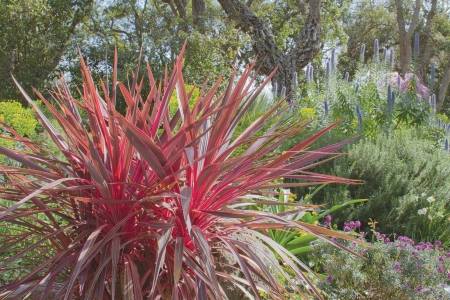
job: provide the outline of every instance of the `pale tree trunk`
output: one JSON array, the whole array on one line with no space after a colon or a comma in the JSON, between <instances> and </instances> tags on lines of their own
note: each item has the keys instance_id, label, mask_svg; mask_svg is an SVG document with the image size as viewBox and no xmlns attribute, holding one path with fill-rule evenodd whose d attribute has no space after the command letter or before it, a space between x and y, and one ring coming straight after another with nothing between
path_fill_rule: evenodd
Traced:
<instances>
[{"instance_id":1,"label":"pale tree trunk","mask_svg":"<svg viewBox=\"0 0 450 300\"><path fill-rule=\"evenodd\" d=\"M432 31L433 19L436 14L437 6L437 0L431 0L431 6L430 10L427 15L425 27L423 31L423 34L421 38L421 48L422 50L419 59L418 74L422 81L426 83L426 75L430 64L431 58L433 54L432 36Z\"/></svg>"},{"instance_id":2,"label":"pale tree trunk","mask_svg":"<svg viewBox=\"0 0 450 300\"><path fill-rule=\"evenodd\" d=\"M438 111L442 110L447 92L450 82L450 60L447 64L446 68L440 83L439 88L437 103L437 107Z\"/></svg>"},{"instance_id":3,"label":"pale tree trunk","mask_svg":"<svg viewBox=\"0 0 450 300\"><path fill-rule=\"evenodd\" d=\"M395 0L396 11L398 28L399 28L399 47L400 56L399 63L400 73L403 75L410 71L410 66L412 55L411 39L418 24L420 12L422 5L422 0L415 0L415 4L412 18L408 30L406 27L406 23L404 13L405 9L403 7L403 0Z\"/></svg>"},{"instance_id":4,"label":"pale tree trunk","mask_svg":"<svg viewBox=\"0 0 450 300\"><path fill-rule=\"evenodd\" d=\"M286 99L291 102L295 97L295 92L296 82L294 82L295 74L310 62L315 55L319 52L321 47L320 34L320 14L321 0L309 0L307 5L308 9L308 15L305 25L296 37L293 47L289 49L281 49L276 45L273 33L270 26L265 21L260 19L250 8L250 7L239 0L218 0L228 17L234 21L239 29L248 34L251 38L253 51L256 56L257 70L262 75L269 75L275 68L279 68L277 74L273 80L277 85L278 94L285 90ZM303 4L303 0L298 2Z\"/></svg>"},{"instance_id":5,"label":"pale tree trunk","mask_svg":"<svg viewBox=\"0 0 450 300\"><path fill-rule=\"evenodd\" d=\"M403 75L407 73L410 69L410 66L412 54L411 44L410 46L411 39L407 33L400 35L399 48L399 65L400 73Z\"/></svg>"}]
</instances>

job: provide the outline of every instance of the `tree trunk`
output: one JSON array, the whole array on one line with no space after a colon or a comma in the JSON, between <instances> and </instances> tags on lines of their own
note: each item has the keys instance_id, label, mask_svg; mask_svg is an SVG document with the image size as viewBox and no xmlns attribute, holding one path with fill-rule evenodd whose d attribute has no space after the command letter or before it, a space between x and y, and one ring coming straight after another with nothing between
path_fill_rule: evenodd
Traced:
<instances>
[{"instance_id":1,"label":"tree trunk","mask_svg":"<svg viewBox=\"0 0 450 300\"><path fill-rule=\"evenodd\" d=\"M426 77L427 73L430 63L433 52L433 47L431 37L432 31L433 19L436 14L437 6L437 0L432 0L430 10L427 15L426 19L426 23L421 40L421 45L422 50L419 59L418 74L422 81L426 83Z\"/></svg>"},{"instance_id":2,"label":"tree trunk","mask_svg":"<svg viewBox=\"0 0 450 300\"><path fill-rule=\"evenodd\" d=\"M203 33L204 31L204 21L206 8L204 0L192 0L192 8L193 24L197 27L199 31Z\"/></svg>"},{"instance_id":3,"label":"tree trunk","mask_svg":"<svg viewBox=\"0 0 450 300\"><path fill-rule=\"evenodd\" d=\"M410 65L412 54L412 50L409 35L405 32L406 33L400 35L399 40L399 65L400 73L403 75L407 73L410 69Z\"/></svg>"},{"instance_id":4,"label":"tree trunk","mask_svg":"<svg viewBox=\"0 0 450 300\"><path fill-rule=\"evenodd\" d=\"M401 0L395 0L397 22L399 30L399 45L400 51L399 68L402 75L410 71L410 66L412 55L411 39L418 24L420 12L422 5L422 0L416 0L415 4L412 18L410 23L408 29L406 29L406 23L404 14L403 1Z\"/></svg>"},{"instance_id":5,"label":"tree trunk","mask_svg":"<svg viewBox=\"0 0 450 300\"><path fill-rule=\"evenodd\" d=\"M445 99L450 82L450 62L448 62L446 68L446 69L440 83L439 88L437 103L437 109L438 111L442 110L442 109L444 105Z\"/></svg>"},{"instance_id":6,"label":"tree trunk","mask_svg":"<svg viewBox=\"0 0 450 300\"><path fill-rule=\"evenodd\" d=\"M321 47L320 34L320 14L321 0L308 0L309 6L308 16L305 25L295 39L294 46L290 49L281 49L276 45L273 33L269 25L255 15L248 6L239 0L218 0L223 9L229 18L236 22L236 26L251 37L253 51L256 55L257 69L261 75L268 75L278 66L278 72L273 80L277 85L277 89L279 96L284 90L287 101L292 101L295 97L295 89L297 85L294 79L296 73L306 66L319 51Z\"/></svg>"}]
</instances>

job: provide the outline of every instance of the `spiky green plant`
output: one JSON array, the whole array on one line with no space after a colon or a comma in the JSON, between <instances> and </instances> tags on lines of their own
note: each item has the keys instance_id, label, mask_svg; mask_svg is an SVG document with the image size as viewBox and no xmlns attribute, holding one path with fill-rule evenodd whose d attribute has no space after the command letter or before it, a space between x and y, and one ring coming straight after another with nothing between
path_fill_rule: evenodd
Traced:
<instances>
[{"instance_id":1,"label":"spiky green plant","mask_svg":"<svg viewBox=\"0 0 450 300\"><path fill-rule=\"evenodd\" d=\"M222 92L220 79L208 90L203 90L191 109L182 74L183 51L176 60L172 73L157 82L147 66L148 82L134 76L130 88L117 81L117 54L114 60L111 91L103 83L99 92L85 63L81 61L83 80L80 100L74 99L65 83L58 85L52 93L54 104L35 92L65 132L58 132L20 85L19 89L35 111L41 123L65 158L60 160L27 139L15 136L27 149L19 152L0 147L0 152L21 163L21 167L0 166L0 170L7 180L0 190L0 197L8 201L0 207L0 226L10 223L20 228L0 239L0 254L9 254L0 261L0 273L31 251L38 254L28 265L21 265L26 275L0 287L1 297L18 299L29 294L57 299L227 299L225 286L231 286L257 298L262 291L276 299L284 298L286 286L278 280L280 275L289 288L295 288L299 294L313 292L320 298L320 293L311 282L307 274L308 268L289 252L269 238L265 232L271 228L294 227L334 243L330 236L347 237L319 226L289 220L271 213L229 208L243 196L282 186L273 180L289 175L308 184L351 181L314 173L310 170L321 159L334 154L343 143L328 146L312 151L310 145L335 125L323 129L279 155L273 153L282 143L302 130L306 124L282 118L283 104L277 103L234 138L233 133L241 118L271 77L258 86L251 76L254 64L245 69L239 78L234 73ZM169 99L176 90L179 107L172 117L168 112ZM115 106L119 94L128 104L124 116L117 112ZM261 135L256 135L270 117L277 121ZM259 247L242 237L244 231L259 241ZM267 255L275 252L280 263L270 264ZM141 94L145 84L149 84L149 94ZM246 149L235 156L234 151L242 146ZM258 203L258 196L251 200Z\"/></svg>"},{"instance_id":2,"label":"spiky green plant","mask_svg":"<svg viewBox=\"0 0 450 300\"><path fill-rule=\"evenodd\" d=\"M290 192L283 190L278 194L278 198L274 197L266 197L267 203L258 207L260 210L267 211L276 215L282 215L283 217L293 221L300 221L311 224L317 224L326 217L349 206L360 204L367 201L367 199L358 199L348 200L326 209L319 205L308 204L309 202L308 198L312 198L317 193L326 186L325 184L317 187L312 192L308 194L301 201L289 201ZM280 229L272 229L268 231L268 235L277 243L288 250L294 255L299 256L310 253L312 249L311 243L319 239L316 235L294 228L284 228Z\"/></svg>"}]
</instances>

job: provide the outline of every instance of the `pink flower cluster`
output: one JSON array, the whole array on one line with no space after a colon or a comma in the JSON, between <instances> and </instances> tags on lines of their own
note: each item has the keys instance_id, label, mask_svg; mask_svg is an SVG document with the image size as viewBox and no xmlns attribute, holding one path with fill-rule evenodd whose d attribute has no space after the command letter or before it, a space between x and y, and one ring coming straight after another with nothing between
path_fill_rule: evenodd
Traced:
<instances>
[{"instance_id":1,"label":"pink flower cluster","mask_svg":"<svg viewBox=\"0 0 450 300\"><path fill-rule=\"evenodd\" d=\"M354 221L349 221L344 223L343 231L344 230L346 232L354 231L361 228L362 223L358 220Z\"/></svg>"},{"instance_id":2,"label":"pink flower cluster","mask_svg":"<svg viewBox=\"0 0 450 300\"><path fill-rule=\"evenodd\" d=\"M397 72L392 72L391 75L390 84L394 87L398 88L401 92L405 92L409 90L413 81L416 83L415 89L418 96L422 97L423 99L427 99L430 95L430 89L422 82L420 80L415 74L411 73L406 73L402 79L402 76Z\"/></svg>"}]
</instances>

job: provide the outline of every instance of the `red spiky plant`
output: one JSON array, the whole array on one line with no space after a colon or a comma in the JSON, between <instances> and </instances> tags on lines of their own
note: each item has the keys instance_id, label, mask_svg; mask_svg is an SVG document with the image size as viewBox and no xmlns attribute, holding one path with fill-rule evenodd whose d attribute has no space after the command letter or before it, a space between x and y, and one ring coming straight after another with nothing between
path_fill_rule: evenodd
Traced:
<instances>
[{"instance_id":1,"label":"red spiky plant","mask_svg":"<svg viewBox=\"0 0 450 300\"><path fill-rule=\"evenodd\" d=\"M0 273L31 251L38 254L32 266L26 265L26 274L0 288L0 298L18 299L28 295L43 299L51 296L55 299L225 299L230 289L238 289L257 298L263 291L275 299L284 298L287 287L294 288L300 293L313 292L320 295L308 278L306 266L264 234L267 228L295 227L326 239L339 234L318 226L285 220L282 216L230 207L242 201L261 201L260 197L245 196L284 186L277 179L284 177L296 178L306 184L329 182L350 182L339 178L314 173L309 170L321 159L333 155L343 144L338 144L311 151L310 145L334 126L327 127L281 154L274 154L283 142L299 133L306 124L278 117L284 104L275 105L238 136L233 133L237 125L270 78L257 87L251 76L253 66L249 66L238 79L232 76L222 92L220 79L208 90L202 91L193 108L189 106L190 92L186 91L182 75L183 50L175 62L172 73L157 83L148 67L148 80L134 79L130 88L117 81L117 55L115 55L111 91L102 83L100 92L96 87L86 64L81 60L83 83L80 100L73 98L64 82L52 91L52 102L35 92L64 132L58 132L18 83L19 88L62 155L59 159L31 141L10 132L26 149L22 151L0 148L1 153L19 162L21 167L0 166L5 182L0 189L0 206L0 226L11 223L15 229L1 238L0 253L9 253L18 245L25 245L0 263ZM173 117L168 113L168 101L174 92L180 107ZM125 115L116 111L117 87L127 104ZM276 118L272 126L262 134L256 135L270 118ZM279 263L269 263L268 253L275 253ZM149 85L149 95L141 95L145 83ZM247 240L242 235L255 237Z\"/></svg>"}]
</instances>

